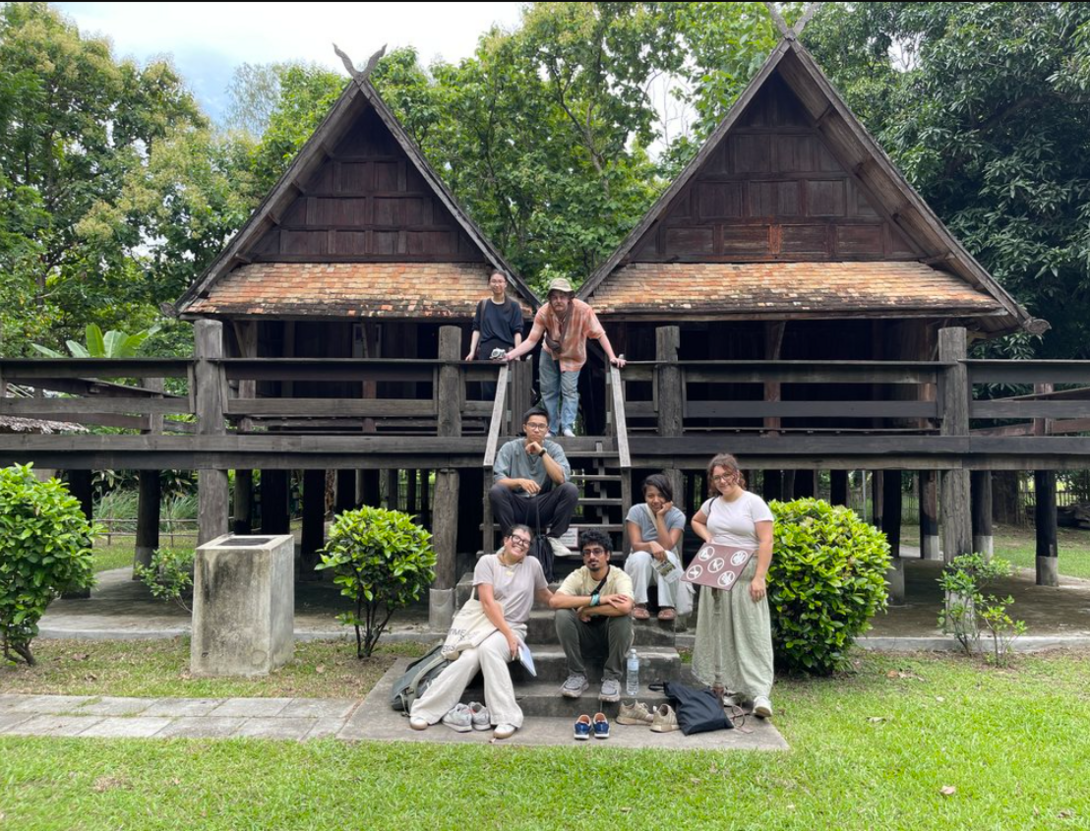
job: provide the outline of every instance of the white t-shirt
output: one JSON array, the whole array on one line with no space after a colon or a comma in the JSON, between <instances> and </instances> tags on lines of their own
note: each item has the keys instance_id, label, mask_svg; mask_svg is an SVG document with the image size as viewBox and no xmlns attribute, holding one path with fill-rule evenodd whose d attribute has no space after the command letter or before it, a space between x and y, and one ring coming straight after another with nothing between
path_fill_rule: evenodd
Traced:
<instances>
[{"instance_id":1,"label":"white t-shirt","mask_svg":"<svg viewBox=\"0 0 1090 831\"><path fill-rule=\"evenodd\" d=\"M756 533L755 523L761 521L774 521L774 517L769 507L762 498L751 492L743 491L740 497L731 502L726 502L721 496L707 500L700 509L708 518L707 525L709 532L713 535L712 542L749 549L756 549L760 545Z\"/></svg>"},{"instance_id":2,"label":"white t-shirt","mask_svg":"<svg viewBox=\"0 0 1090 831\"><path fill-rule=\"evenodd\" d=\"M544 576L540 561L535 558L528 556L516 565L506 566L501 563L498 554L482 556L475 567L473 585L489 584L493 587L494 597L503 607L505 620L512 625L525 624L529 617L537 591L548 586Z\"/></svg>"}]
</instances>

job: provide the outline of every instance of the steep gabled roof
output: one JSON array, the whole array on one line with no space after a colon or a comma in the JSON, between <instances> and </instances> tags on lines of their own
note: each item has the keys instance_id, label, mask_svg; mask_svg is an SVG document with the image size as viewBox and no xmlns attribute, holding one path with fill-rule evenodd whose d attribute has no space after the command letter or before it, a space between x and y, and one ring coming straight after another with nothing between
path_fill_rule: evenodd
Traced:
<instances>
[{"instance_id":1,"label":"steep gabled roof","mask_svg":"<svg viewBox=\"0 0 1090 831\"><path fill-rule=\"evenodd\" d=\"M486 264L506 275L517 299L533 310L541 303L532 290L515 272L459 204L369 81L350 80L344 91L277 183L217 258L174 305L178 314L194 316L201 314L200 305L222 280L259 259L253 254L269 231L280 225L319 170L334 158L337 146L369 112L373 112L407 158L427 189L450 215L482 261L481 268ZM311 262L330 262L335 260L316 255ZM478 284L481 296L486 293L483 278ZM396 258L386 257L384 263L397 262ZM368 257L360 257L357 262L368 262ZM342 256L337 262L347 262ZM464 263L464 256L456 260Z\"/></svg>"},{"instance_id":2,"label":"steep gabled roof","mask_svg":"<svg viewBox=\"0 0 1090 831\"><path fill-rule=\"evenodd\" d=\"M754 101L775 84L784 84L801 106L806 123L832 156L854 190L901 241L898 259L910 258L953 275L991 302L978 305L990 308L977 322L986 333L996 335L1022 328L1038 334L1049 327L1045 321L1032 318L959 243L892 163L887 155L857 119L805 49L792 37L783 39L693 159L606 262L595 271L579 291L579 297L590 301L604 281L624 280L623 267L639 259L640 252L649 246L649 235L681 205L702 172L706 170ZM731 262L720 242L719 256L708 260ZM753 254L738 260L751 262L763 259ZM665 265L674 260L667 256L661 260ZM687 260L700 261L699 253Z\"/></svg>"}]
</instances>

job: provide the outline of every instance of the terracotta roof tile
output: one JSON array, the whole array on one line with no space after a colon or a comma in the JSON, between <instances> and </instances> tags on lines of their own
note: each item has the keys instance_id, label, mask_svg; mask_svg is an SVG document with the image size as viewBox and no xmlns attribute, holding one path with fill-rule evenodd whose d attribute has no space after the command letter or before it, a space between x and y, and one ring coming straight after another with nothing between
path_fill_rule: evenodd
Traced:
<instances>
[{"instance_id":1,"label":"terracotta roof tile","mask_svg":"<svg viewBox=\"0 0 1090 831\"><path fill-rule=\"evenodd\" d=\"M622 266L587 298L599 315L622 314L681 314L808 313L832 315L859 312L934 312L938 314L987 315L1002 311L997 299L973 288L961 279L918 262L771 262L767 263L641 263Z\"/></svg>"},{"instance_id":2,"label":"terracotta roof tile","mask_svg":"<svg viewBox=\"0 0 1090 831\"><path fill-rule=\"evenodd\" d=\"M440 263L260 263L240 266L213 285L208 296L197 298L185 313L199 315L238 315L360 317L469 319L473 315L477 302L488 294L487 279L490 267L482 264ZM524 302L524 314L533 314Z\"/></svg>"}]
</instances>

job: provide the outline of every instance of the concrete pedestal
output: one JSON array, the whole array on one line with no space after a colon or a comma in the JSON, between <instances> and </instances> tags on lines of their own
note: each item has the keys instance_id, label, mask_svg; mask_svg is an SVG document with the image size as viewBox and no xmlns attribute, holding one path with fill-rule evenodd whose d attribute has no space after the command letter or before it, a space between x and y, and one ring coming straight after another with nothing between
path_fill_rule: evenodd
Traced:
<instances>
[{"instance_id":1,"label":"concrete pedestal","mask_svg":"<svg viewBox=\"0 0 1090 831\"><path fill-rule=\"evenodd\" d=\"M246 536L226 534L197 547L194 571L194 596L191 653L191 672L195 675L238 676L266 675L292 658L294 646L294 541L291 535Z\"/></svg>"},{"instance_id":2,"label":"concrete pedestal","mask_svg":"<svg viewBox=\"0 0 1090 831\"><path fill-rule=\"evenodd\" d=\"M903 605L906 601L904 560L895 557L891 562L890 568L886 571L886 578L889 604L893 606L898 606Z\"/></svg>"}]
</instances>

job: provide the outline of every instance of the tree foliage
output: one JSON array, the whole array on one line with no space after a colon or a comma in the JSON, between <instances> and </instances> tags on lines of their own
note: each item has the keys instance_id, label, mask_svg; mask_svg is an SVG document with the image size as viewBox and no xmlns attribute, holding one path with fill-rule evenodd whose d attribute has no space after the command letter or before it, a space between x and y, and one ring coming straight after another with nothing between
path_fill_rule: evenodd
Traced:
<instances>
[{"instance_id":1,"label":"tree foliage","mask_svg":"<svg viewBox=\"0 0 1090 831\"><path fill-rule=\"evenodd\" d=\"M830 3L824 5L803 37L856 112L925 199L978 260L1035 315L1049 320L1054 328L1039 345L1022 338L1006 339L1005 354L1074 358L1090 358L1090 198L1090 7L1082 3Z\"/></svg>"}]
</instances>

